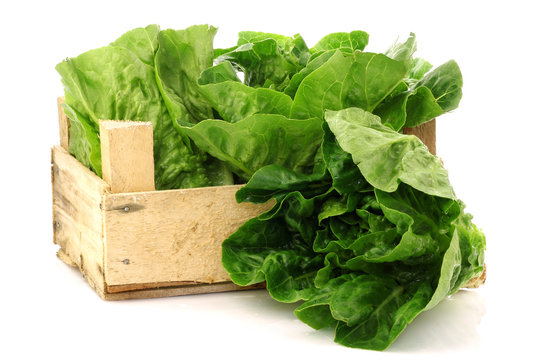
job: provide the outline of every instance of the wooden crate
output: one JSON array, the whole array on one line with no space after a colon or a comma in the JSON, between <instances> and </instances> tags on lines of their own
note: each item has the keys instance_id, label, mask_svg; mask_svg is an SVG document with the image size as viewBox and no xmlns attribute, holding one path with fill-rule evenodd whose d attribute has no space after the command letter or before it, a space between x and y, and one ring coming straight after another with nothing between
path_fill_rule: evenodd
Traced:
<instances>
[{"instance_id":1,"label":"wooden crate","mask_svg":"<svg viewBox=\"0 0 540 360\"><path fill-rule=\"evenodd\" d=\"M52 147L52 175L54 243L59 245L58 257L68 264L77 267L100 296L107 300L159 297L246 289L233 284L221 264L221 242L247 220L267 210L273 205L272 201L265 204L236 203L234 195L241 185L159 191L154 191L154 176L152 130L150 123L101 121L100 128L103 180L68 153L69 122L60 105L64 99L58 99L61 146ZM407 131L420 137L435 154L435 120Z\"/></svg>"}]
</instances>

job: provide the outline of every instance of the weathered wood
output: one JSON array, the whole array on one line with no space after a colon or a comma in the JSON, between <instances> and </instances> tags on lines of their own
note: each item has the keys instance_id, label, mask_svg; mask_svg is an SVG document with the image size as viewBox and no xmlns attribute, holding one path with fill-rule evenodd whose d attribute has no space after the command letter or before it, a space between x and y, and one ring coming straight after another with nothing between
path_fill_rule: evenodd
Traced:
<instances>
[{"instance_id":1,"label":"weathered wood","mask_svg":"<svg viewBox=\"0 0 540 360\"><path fill-rule=\"evenodd\" d=\"M114 292L102 294L102 298L106 300L125 300L132 299L155 298L175 296L186 295L190 295L212 293L244 290L264 289L266 284L262 283L245 287L241 287L231 282L224 282L222 283L204 284L204 283L189 285L168 287L167 283L157 284L153 287L142 289L114 293Z\"/></svg>"},{"instance_id":2,"label":"weathered wood","mask_svg":"<svg viewBox=\"0 0 540 360\"><path fill-rule=\"evenodd\" d=\"M69 150L69 131L70 123L69 119L65 113L63 109L62 104L66 102L64 97L58 97L57 100L58 111L59 121L59 133L60 143L61 147L65 149L65 150Z\"/></svg>"},{"instance_id":3,"label":"weathered wood","mask_svg":"<svg viewBox=\"0 0 540 360\"><path fill-rule=\"evenodd\" d=\"M434 119L430 121L413 128L404 128L403 131L404 134L415 135L427 146L430 152L434 155L436 155L436 120Z\"/></svg>"},{"instance_id":4,"label":"weathered wood","mask_svg":"<svg viewBox=\"0 0 540 360\"><path fill-rule=\"evenodd\" d=\"M105 213L104 232L106 240L105 261L106 282L108 286L165 282L178 282L217 283L231 280L221 264L221 242L247 220L270 208L273 204L269 202L265 204L236 203L234 196L240 185L227 186L134 193L110 194L106 196L104 206Z\"/></svg>"},{"instance_id":5,"label":"weathered wood","mask_svg":"<svg viewBox=\"0 0 540 360\"><path fill-rule=\"evenodd\" d=\"M69 265L78 267L90 284L99 293L103 293L105 287L103 269L103 233L101 204L103 195L108 191L109 187L105 182L67 153L65 149L56 145L52 150L52 178L53 200L53 241L61 247L57 256Z\"/></svg>"},{"instance_id":6,"label":"weathered wood","mask_svg":"<svg viewBox=\"0 0 540 360\"><path fill-rule=\"evenodd\" d=\"M153 137L152 124L149 122L125 121L99 120L103 179L109 184L113 193L121 193L147 191L155 191L154 180Z\"/></svg>"}]
</instances>

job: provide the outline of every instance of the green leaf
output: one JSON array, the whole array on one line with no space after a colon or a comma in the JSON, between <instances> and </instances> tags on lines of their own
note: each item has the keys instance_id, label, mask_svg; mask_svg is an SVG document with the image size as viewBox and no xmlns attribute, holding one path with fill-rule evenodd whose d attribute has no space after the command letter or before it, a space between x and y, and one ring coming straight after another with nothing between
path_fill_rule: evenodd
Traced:
<instances>
[{"instance_id":1,"label":"green leaf","mask_svg":"<svg viewBox=\"0 0 540 360\"><path fill-rule=\"evenodd\" d=\"M288 95L292 98L294 98L296 93L299 86L306 77L325 63L335 54L335 50L330 50L318 53L318 55L309 61L306 66L292 76L291 80L285 88L283 92Z\"/></svg>"},{"instance_id":2,"label":"green leaf","mask_svg":"<svg viewBox=\"0 0 540 360\"><path fill-rule=\"evenodd\" d=\"M402 63L391 59L381 54L356 52L353 56L344 56L338 49L329 59L306 76L300 84L296 93L291 111L291 118L323 117L325 110L340 110L348 107L355 106L371 111L400 85L407 70L406 66Z\"/></svg>"},{"instance_id":3,"label":"green leaf","mask_svg":"<svg viewBox=\"0 0 540 360\"><path fill-rule=\"evenodd\" d=\"M302 38L298 35L292 38L274 34L254 32L240 32L239 37L238 46L229 52L221 54L216 60L219 64L224 61L228 61L232 63L244 73L244 80L246 85L254 87L269 87L282 88L286 87L290 77L306 65L309 54L307 47Z\"/></svg>"},{"instance_id":4,"label":"green leaf","mask_svg":"<svg viewBox=\"0 0 540 360\"><path fill-rule=\"evenodd\" d=\"M421 80L428 71L431 70L432 66L429 62L423 59L419 58L414 58L408 72L406 77L410 82L414 80Z\"/></svg>"},{"instance_id":5,"label":"green leaf","mask_svg":"<svg viewBox=\"0 0 540 360\"><path fill-rule=\"evenodd\" d=\"M121 47L132 52L135 55L144 63L150 66L154 66L154 58L158 45L158 34L160 30L159 25L150 25L144 28L137 28L127 32L110 44L110 46L117 47Z\"/></svg>"},{"instance_id":6,"label":"green leaf","mask_svg":"<svg viewBox=\"0 0 540 360\"><path fill-rule=\"evenodd\" d=\"M432 291L428 284L422 283L416 290L412 289L407 291L397 284L371 277L359 277L351 287L353 292L349 297L355 300L348 303L356 304L357 311L361 311L361 316L355 316L360 319L350 325L343 321L337 323L335 341L343 345L350 347L378 350L385 350L414 318L424 309Z\"/></svg>"},{"instance_id":7,"label":"green leaf","mask_svg":"<svg viewBox=\"0 0 540 360\"><path fill-rule=\"evenodd\" d=\"M292 101L290 97L280 92L274 90L263 88L253 88L236 81L223 81L215 84L207 84L200 87L202 91L213 108L217 110L224 120L233 123L255 114L276 114L288 116L292 105Z\"/></svg>"},{"instance_id":8,"label":"green leaf","mask_svg":"<svg viewBox=\"0 0 540 360\"><path fill-rule=\"evenodd\" d=\"M80 162L101 176L101 151L99 135L94 124L90 122L90 120L67 104L68 103L73 103L76 101L70 99L70 94L66 92L66 103L63 104L64 111L70 120L69 133L69 152L75 156Z\"/></svg>"},{"instance_id":9,"label":"green leaf","mask_svg":"<svg viewBox=\"0 0 540 360\"><path fill-rule=\"evenodd\" d=\"M293 191L299 191L310 196L314 196L327 191L330 184L327 173L324 168L318 168L315 166L314 171L310 174L300 174L277 164L272 164L263 167L254 173L246 185L237 191L235 199L239 202L243 202L247 201L257 203L263 203L274 197Z\"/></svg>"},{"instance_id":10,"label":"green leaf","mask_svg":"<svg viewBox=\"0 0 540 360\"><path fill-rule=\"evenodd\" d=\"M432 119L456 108L461 100L463 82L461 73L459 68L455 61L449 61L428 73L419 81L414 86L408 98L406 127L412 127L417 126Z\"/></svg>"},{"instance_id":11,"label":"green leaf","mask_svg":"<svg viewBox=\"0 0 540 360\"><path fill-rule=\"evenodd\" d=\"M322 119L324 115L325 109L338 110L342 108L341 97L341 92L342 86L348 71L353 61L351 57L345 57L340 51L336 51L327 61L308 75L301 83L296 93L291 110L290 117L294 118L303 119L314 117Z\"/></svg>"},{"instance_id":12,"label":"green leaf","mask_svg":"<svg viewBox=\"0 0 540 360\"><path fill-rule=\"evenodd\" d=\"M226 81L232 81L241 82L237 75L231 63L226 61L221 63L217 65L206 69L202 72L198 81L199 85L213 84L220 83Z\"/></svg>"},{"instance_id":13,"label":"green leaf","mask_svg":"<svg viewBox=\"0 0 540 360\"><path fill-rule=\"evenodd\" d=\"M416 37L414 33L410 33L409 37L404 43L400 43L396 41L385 53L386 56L397 61L405 63L409 67L413 60L413 53L417 51L417 46Z\"/></svg>"},{"instance_id":14,"label":"green leaf","mask_svg":"<svg viewBox=\"0 0 540 360\"><path fill-rule=\"evenodd\" d=\"M382 54L366 53L354 53L354 61L348 71L347 76L343 84L341 101L343 105L342 108L353 107L359 107L371 112L401 83L407 71L407 67L402 62L394 60Z\"/></svg>"},{"instance_id":15,"label":"green leaf","mask_svg":"<svg viewBox=\"0 0 540 360\"><path fill-rule=\"evenodd\" d=\"M197 82L202 71L212 66L212 56L213 40L217 29L206 25L191 26L184 30L165 30L160 32L158 37L159 47L155 59L157 80L166 105L173 120L195 123L213 117L210 105L202 94Z\"/></svg>"},{"instance_id":16,"label":"green leaf","mask_svg":"<svg viewBox=\"0 0 540 360\"><path fill-rule=\"evenodd\" d=\"M380 120L377 116L358 108L350 108L339 111L327 111L325 119L341 147L347 152L351 154L354 162L358 167L365 178L372 186L387 192L392 192L396 190L400 182L404 182L427 194L454 199L455 195L448 179L448 174L437 157L429 153L428 149L416 136L400 134L381 124Z\"/></svg>"},{"instance_id":17,"label":"green leaf","mask_svg":"<svg viewBox=\"0 0 540 360\"><path fill-rule=\"evenodd\" d=\"M339 49L343 54L351 54L357 50L362 51L368 43L369 36L366 32L360 31L353 31L349 33L343 32L338 32L327 35L320 40L317 44L310 49L310 53L315 54L323 51Z\"/></svg>"},{"instance_id":18,"label":"green leaf","mask_svg":"<svg viewBox=\"0 0 540 360\"><path fill-rule=\"evenodd\" d=\"M324 160L327 168L332 177L334 189L341 194L359 191L360 192L368 190L371 190L371 187L363 177L358 168L354 163L350 154L344 151L338 144L334 135L330 130L327 123L323 123L324 138L321 147Z\"/></svg>"},{"instance_id":19,"label":"green leaf","mask_svg":"<svg viewBox=\"0 0 540 360\"><path fill-rule=\"evenodd\" d=\"M255 114L235 123L230 123L220 120L205 120L191 127L184 126L183 131L196 143L199 148L213 156L227 163L232 171L244 179L248 179L259 169L266 165L273 164L281 165L293 171L303 173L309 173L314 166L314 157L322 139L321 123L319 119L297 120L289 119L281 115L263 114Z\"/></svg>"},{"instance_id":20,"label":"green leaf","mask_svg":"<svg viewBox=\"0 0 540 360\"><path fill-rule=\"evenodd\" d=\"M268 39L272 39L276 41L284 57L291 63L296 64L301 66L305 66L309 57L309 51L303 38L298 34L296 34L292 37L271 33L248 31L243 31L239 33L238 45L240 45L262 41Z\"/></svg>"}]
</instances>

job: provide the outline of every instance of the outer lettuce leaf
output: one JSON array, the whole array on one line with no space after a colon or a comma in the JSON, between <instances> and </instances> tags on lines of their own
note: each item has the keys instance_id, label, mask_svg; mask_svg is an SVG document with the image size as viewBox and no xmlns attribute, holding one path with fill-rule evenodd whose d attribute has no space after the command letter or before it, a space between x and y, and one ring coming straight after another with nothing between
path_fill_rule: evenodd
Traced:
<instances>
[{"instance_id":1,"label":"outer lettuce leaf","mask_svg":"<svg viewBox=\"0 0 540 360\"><path fill-rule=\"evenodd\" d=\"M343 85L341 99L343 108L354 106L362 108L368 111L373 111L401 82L407 71L407 67L400 61L394 60L382 54L366 53L355 53L353 63Z\"/></svg>"},{"instance_id":2,"label":"outer lettuce leaf","mask_svg":"<svg viewBox=\"0 0 540 360\"><path fill-rule=\"evenodd\" d=\"M350 108L340 111L326 111L326 120L330 128L335 135L339 144L344 150L352 155L352 159L368 182L376 188L389 192L395 191L401 181L427 194L454 199L455 195L448 179L448 174L437 157L430 154L426 146L415 136L400 134L381 124L380 120L377 116L358 108Z\"/></svg>"},{"instance_id":3,"label":"outer lettuce leaf","mask_svg":"<svg viewBox=\"0 0 540 360\"><path fill-rule=\"evenodd\" d=\"M321 192L321 189L327 189L331 181L330 177L324 166L315 158L314 171L310 174L300 174L282 166L275 164L265 166L255 172L246 185L237 191L235 199L239 202L243 202L247 201L255 203L262 203L267 201L274 197L278 197L282 194L286 194L292 191L300 191L309 196L313 196Z\"/></svg>"}]
</instances>

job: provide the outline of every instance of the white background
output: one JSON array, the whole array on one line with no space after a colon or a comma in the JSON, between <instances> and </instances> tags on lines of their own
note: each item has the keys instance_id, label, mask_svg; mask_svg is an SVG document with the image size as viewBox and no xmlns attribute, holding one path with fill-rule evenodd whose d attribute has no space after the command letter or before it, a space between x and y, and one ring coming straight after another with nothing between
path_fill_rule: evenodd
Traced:
<instances>
[{"instance_id":1,"label":"white background","mask_svg":"<svg viewBox=\"0 0 540 360\"><path fill-rule=\"evenodd\" d=\"M291 1L192 2L145 0L123 4L111 1L78 1L6 2L0 10L1 195L0 256L1 295L0 316L0 359L46 358L119 359L155 358L161 359L208 355L223 358L359 358L368 359L421 358L475 358L481 355L512 355L522 359L535 357L539 321L538 278L540 203L538 192L539 119L539 26L534 1L398 1L394 2L356 1L295 2ZM129 29L157 22L163 28L181 29L194 24L207 23L219 27L215 47L231 47L240 29L292 34L301 33L310 46L322 36L335 31L366 30L371 36L367 50L382 52L399 36L403 41L410 31L417 33L418 54L437 66L454 57L464 75L464 96L459 109L438 119L438 154L443 158L455 189L487 236L488 281L482 289L459 293L418 317L385 353L350 349L333 343L331 331L314 331L293 317L293 305L274 302L264 290L146 300L102 302L77 271L63 264L55 255L57 248L52 242L50 166L50 147L58 143L56 97L64 93L54 66L63 59L109 43Z\"/></svg>"}]
</instances>

